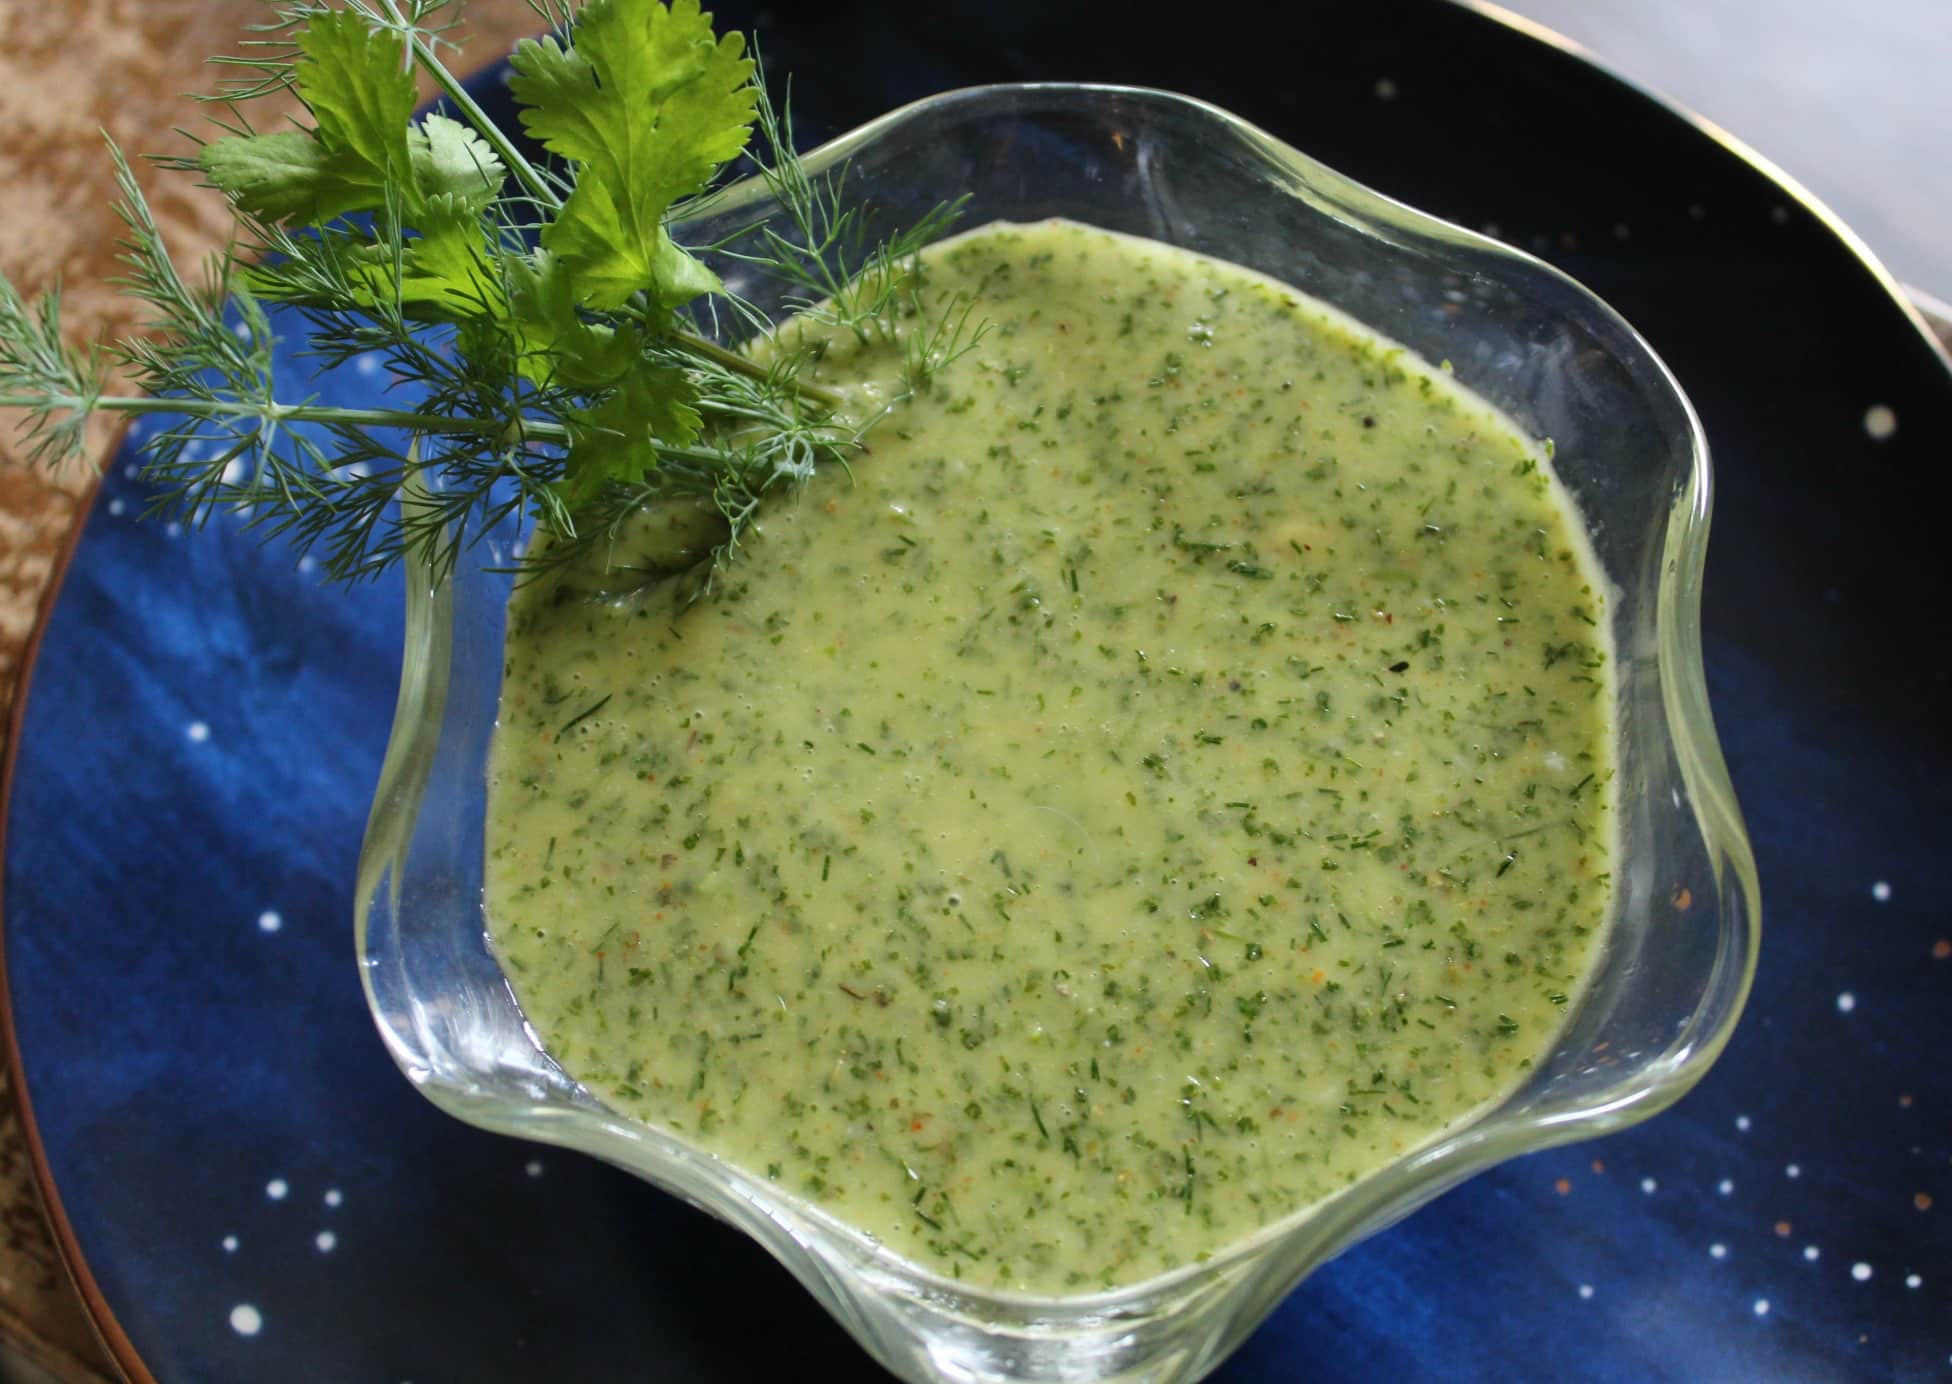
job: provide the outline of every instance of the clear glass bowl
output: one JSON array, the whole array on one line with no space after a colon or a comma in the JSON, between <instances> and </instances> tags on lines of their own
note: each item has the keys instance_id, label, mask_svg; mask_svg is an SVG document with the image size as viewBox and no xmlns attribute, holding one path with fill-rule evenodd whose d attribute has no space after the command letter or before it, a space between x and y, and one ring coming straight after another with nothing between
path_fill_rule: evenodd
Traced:
<instances>
[{"instance_id":1,"label":"clear glass bowl","mask_svg":"<svg viewBox=\"0 0 1952 1384\"><path fill-rule=\"evenodd\" d=\"M1760 916L1753 862L1710 719L1699 642L1699 591L1711 500L1706 448L1696 416L1664 366L1628 324L1575 282L1529 256L1407 208L1337 174L1218 108L1173 94L1108 86L1028 85L978 88L933 97L873 121L808 157L812 172L848 165L848 189L890 226L910 223L944 199L968 196L963 225L1060 216L1191 248L1288 281L1433 361L1449 360L1464 383L1556 448L1555 466L1577 497L1616 595L1621 842L1614 923L1597 974L1554 1051L1504 1104L1302 1215L1199 1265L1114 1291L1052 1299L972 1290L909 1264L779 1188L610 1111L541 1050L484 940L482 889L485 766L496 719L508 581L469 561L448 586L411 573L399 708L361 858L356 940L371 1009L394 1058L429 1100L472 1124L601 1156L739 1227L771 1251L875 1357L905 1379L1177 1380L1209 1371L1313 1268L1475 1172L1520 1153L1618 1128L1659 1112L1699 1079L1727 1041L1754 974ZM764 184L751 179L711 200L683 238L706 244L778 212ZM741 293L777 309L777 289L727 273ZM493 534L485 558L507 558L517 533Z\"/></svg>"}]
</instances>

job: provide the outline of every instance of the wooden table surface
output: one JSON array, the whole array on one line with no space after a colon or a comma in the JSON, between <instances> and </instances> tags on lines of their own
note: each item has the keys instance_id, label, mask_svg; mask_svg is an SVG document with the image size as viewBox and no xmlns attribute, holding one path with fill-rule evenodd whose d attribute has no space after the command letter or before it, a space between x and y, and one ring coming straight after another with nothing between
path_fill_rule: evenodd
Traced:
<instances>
[{"instance_id":1,"label":"wooden table surface","mask_svg":"<svg viewBox=\"0 0 1952 1384\"><path fill-rule=\"evenodd\" d=\"M0 0L0 187L0 265L29 294L59 279L66 286L68 325L73 340L131 329L129 313L101 285L115 266L111 171L97 131L106 130L128 151L167 152L184 147L174 128L199 118L180 93L209 85L204 58L231 47L244 24L262 16L262 0L66 0L53 4ZM50 1239L5 1074L0 1066L0 1342L60 1380L99 1381L113 1376ZM96 466L115 441L108 426L91 434L92 461L51 472L26 465L12 441L12 420L0 414L0 727L7 725L27 651L60 553L86 508ZM214 195L191 187L189 178L144 175L143 184L179 262L193 263L222 236L227 221ZM462 71L494 59L538 25L525 0L473 0L455 66ZM1952 345L1952 322L1941 326Z\"/></svg>"},{"instance_id":2,"label":"wooden table surface","mask_svg":"<svg viewBox=\"0 0 1952 1384\"><path fill-rule=\"evenodd\" d=\"M99 132L106 131L129 153L180 152L187 144L175 127L195 125L202 117L181 94L213 85L205 58L232 49L246 24L263 20L263 0L0 0L0 219L0 267L30 295L58 280L64 287L70 340L125 333L135 326L128 311L102 285L114 269L115 221L111 169ZM113 1376L64 1270L42 1211L4 1068L0 1066L0 1342L60 1380L99 1381ZM52 472L27 465L14 442L14 419L0 412L0 728L8 723L27 651L60 553L84 513L97 464L115 442L112 426L91 432L91 461ZM220 200L185 176L150 173L141 180L178 263L192 266L220 242L228 222ZM541 26L525 0L471 0L452 65L461 72L493 60ZM272 126L277 113L261 106L255 122Z\"/></svg>"}]
</instances>

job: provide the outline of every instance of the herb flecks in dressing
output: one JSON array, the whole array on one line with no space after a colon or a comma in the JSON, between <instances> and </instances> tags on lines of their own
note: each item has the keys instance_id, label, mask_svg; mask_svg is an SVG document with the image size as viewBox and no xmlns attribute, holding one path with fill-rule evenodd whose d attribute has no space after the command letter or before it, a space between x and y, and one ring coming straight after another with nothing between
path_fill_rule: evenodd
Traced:
<instances>
[{"instance_id":1,"label":"herb flecks in dressing","mask_svg":"<svg viewBox=\"0 0 1952 1384\"><path fill-rule=\"evenodd\" d=\"M1331 1195L1499 1099L1553 1043L1607 918L1612 765L1604 590L1541 450L1436 369L1272 281L1183 251L1057 222L976 230L925 255L930 291L973 293L992 327L976 349L879 425L853 480L766 514L745 562L682 613L664 596L596 605L539 586L514 602L492 779L487 896L495 945L528 1016L562 1066L613 1104L813 1201L930 1270L984 1284L1045 1292L1094 1291L1195 1262ZM836 339L821 375L859 390L898 374L899 349Z\"/></svg>"}]
</instances>

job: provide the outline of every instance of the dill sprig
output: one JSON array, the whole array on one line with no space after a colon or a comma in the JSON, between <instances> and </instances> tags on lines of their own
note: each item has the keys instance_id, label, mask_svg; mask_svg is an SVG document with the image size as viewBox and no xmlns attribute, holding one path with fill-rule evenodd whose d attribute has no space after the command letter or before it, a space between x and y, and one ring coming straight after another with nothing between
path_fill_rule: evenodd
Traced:
<instances>
[{"instance_id":1,"label":"dill sprig","mask_svg":"<svg viewBox=\"0 0 1952 1384\"><path fill-rule=\"evenodd\" d=\"M848 419L840 395L803 377L817 348L768 336L774 324L712 271L710 258L774 279L811 324L901 346L905 389L918 389L975 339L968 305L927 298L913 256L955 220L953 205L876 240L869 210L847 199L845 169L812 175L794 151L790 115L775 109L739 34L717 35L695 0L531 0L553 35L517 46L509 83L526 133L549 157L537 162L481 109L447 66L450 0L281 0L221 66L209 132L192 155L155 161L221 189L236 216L232 241L191 281L180 272L123 154L111 144L123 224L121 288L145 307L141 335L76 349L63 345L58 291L31 304L0 275L0 406L20 408L30 454L51 463L80 453L87 419L98 412L163 416L139 442L156 513L196 522L227 509L264 536L283 535L340 581L369 578L411 554L442 576L481 534L518 515L541 530L530 563L564 564L615 542L634 514L675 502L716 516L710 573L732 557L764 501L855 455L876 418ZM378 359L392 381L382 406L351 409L278 392L272 311L305 327L296 353L326 371L359 357ZM747 167L767 182L780 211L727 246L685 247L670 232L726 174ZM246 107L272 93L295 94L311 120L260 132ZM416 69L446 94L448 110L415 117ZM132 380L134 393L110 393L110 378Z\"/></svg>"}]
</instances>

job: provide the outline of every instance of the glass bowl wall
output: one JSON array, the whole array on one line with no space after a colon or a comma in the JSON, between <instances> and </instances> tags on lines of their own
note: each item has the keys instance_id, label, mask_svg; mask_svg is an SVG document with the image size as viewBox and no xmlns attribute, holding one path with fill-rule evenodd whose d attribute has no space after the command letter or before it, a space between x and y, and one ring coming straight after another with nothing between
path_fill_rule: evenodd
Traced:
<instances>
[{"instance_id":1,"label":"glass bowl wall","mask_svg":"<svg viewBox=\"0 0 1952 1384\"><path fill-rule=\"evenodd\" d=\"M1554 465L1579 502L1597 555L1612 585L1619 738L1617 914L1596 973L1555 1049L1503 1105L1305 1213L1199 1266L1093 1296L1043 1298L972 1290L902 1260L781 1189L610 1111L543 1052L485 942L482 885L485 767L497 712L508 578L481 570L513 555L515 528L495 533L446 586L412 571L400 701L361 860L357 934L362 973L378 1028L399 1065L431 1101L476 1126L585 1151L634 1172L756 1237L884 1364L907 1379L1179 1380L1208 1371L1311 1269L1476 1171L1517 1154L1622 1126L1659 1111L1695 1083L1725 1044L1754 972L1759 919L1753 864L1714 734L1703 681L1697 614L1711 493L1705 444L1690 406L1646 343L1591 293L1531 257L1408 209L1347 180L1215 107L1164 92L1036 84L955 91L893 112L808 156L813 173L847 168L847 198L872 207L884 230L914 223L940 202L966 196L962 226L1060 216L1197 250L1286 281L1431 360L1555 447ZM689 244L717 242L780 211L765 183L751 179L714 197L679 234ZM779 290L723 262L727 283L765 309L784 311Z\"/></svg>"}]
</instances>

